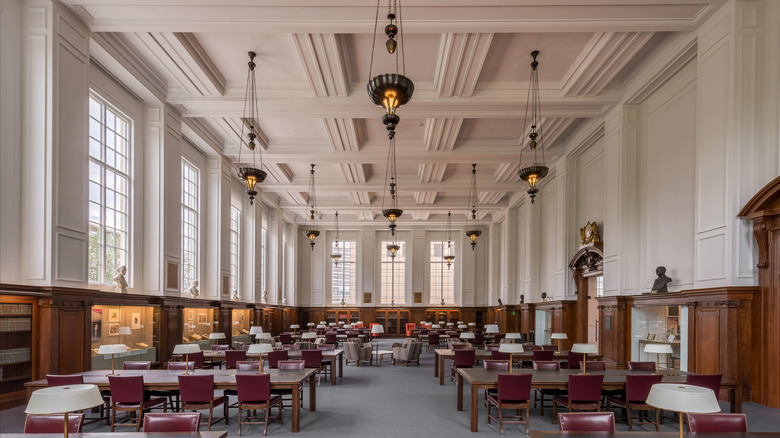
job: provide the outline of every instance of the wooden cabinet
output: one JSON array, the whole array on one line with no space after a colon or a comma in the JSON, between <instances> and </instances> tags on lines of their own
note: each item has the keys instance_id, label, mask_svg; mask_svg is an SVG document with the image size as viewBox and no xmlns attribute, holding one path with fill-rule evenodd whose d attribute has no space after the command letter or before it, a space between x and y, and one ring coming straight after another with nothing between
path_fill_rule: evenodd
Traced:
<instances>
[{"instance_id":1,"label":"wooden cabinet","mask_svg":"<svg viewBox=\"0 0 780 438\"><path fill-rule=\"evenodd\" d=\"M22 299L14 299L14 297L0 297L0 399L7 401L20 398L24 399L25 390L24 383L33 379L33 362L35 351L33 347L34 331L34 314L35 306L30 300Z\"/></svg>"},{"instance_id":2,"label":"wooden cabinet","mask_svg":"<svg viewBox=\"0 0 780 438\"><path fill-rule=\"evenodd\" d=\"M357 309L334 309L332 310L326 310L326 318L326 324L344 322L350 324L355 323L360 320L360 311Z\"/></svg>"},{"instance_id":3,"label":"wooden cabinet","mask_svg":"<svg viewBox=\"0 0 780 438\"><path fill-rule=\"evenodd\" d=\"M434 324L438 324L442 320L445 324L449 322L456 324L461 319L461 314L459 310L447 309L428 309L426 312L426 321L430 322Z\"/></svg>"},{"instance_id":4,"label":"wooden cabinet","mask_svg":"<svg viewBox=\"0 0 780 438\"><path fill-rule=\"evenodd\" d=\"M385 334L390 335L405 335L405 327L406 323L410 322L410 310L376 310L376 322L383 325Z\"/></svg>"}]
</instances>

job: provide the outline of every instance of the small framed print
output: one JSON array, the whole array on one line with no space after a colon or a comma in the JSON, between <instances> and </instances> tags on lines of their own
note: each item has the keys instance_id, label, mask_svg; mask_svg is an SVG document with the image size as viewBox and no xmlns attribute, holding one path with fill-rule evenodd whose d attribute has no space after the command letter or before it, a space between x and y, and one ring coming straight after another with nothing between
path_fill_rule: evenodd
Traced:
<instances>
[{"instance_id":1,"label":"small framed print","mask_svg":"<svg viewBox=\"0 0 780 438\"><path fill-rule=\"evenodd\" d=\"M676 338L674 334L670 334L667 340L667 342L669 342L670 343L675 341L675 337Z\"/></svg>"},{"instance_id":2,"label":"small framed print","mask_svg":"<svg viewBox=\"0 0 780 438\"><path fill-rule=\"evenodd\" d=\"M118 308L110 308L108 311L108 317L107 319L109 323L116 322L118 323L120 320L120 309Z\"/></svg>"},{"instance_id":3,"label":"small framed print","mask_svg":"<svg viewBox=\"0 0 780 438\"><path fill-rule=\"evenodd\" d=\"M92 321L91 339L94 340L100 340L102 335L102 322L98 320L98 321Z\"/></svg>"},{"instance_id":4,"label":"small framed print","mask_svg":"<svg viewBox=\"0 0 780 438\"><path fill-rule=\"evenodd\" d=\"M194 309L188 309L187 312L187 321L193 321L194 319Z\"/></svg>"},{"instance_id":5,"label":"small framed print","mask_svg":"<svg viewBox=\"0 0 780 438\"><path fill-rule=\"evenodd\" d=\"M166 265L166 289L171 290L179 290L179 279L178 268L179 266L177 262L168 261Z\"/></svg>"},{"instance_id":6,"label":"small framed print","mask_svg":"<svg viewBox=\"0 0 780 438\"><path fill-rule=\"evenodd\" d=\"M207 315L204 311L204 313L198 313L198 318L197 323L199 324L203 324L207 323Z\"/></svg>"},{"instance_id":7,"label":"small framed print","mask_svg":"<svg viewBox=\"0 0 780 438\"><path fill-rule=\"evenodd\" d=\"M363 295L363 304L370 304L372 301L372 293L370 292L364 292Z\"/></svg>"},{"instance_id":8,"label":"small framed print","mask_svg":"<svg viewBox=\"0 0 780 438\"><path fill-rule=\"evenodd\" d=\"M423 292L414 292L413 297L413 303L416 304L422 304L423 300Z\"/></svg>"},{"instance_id":9,"label":"small framed print","mask_svg":"<svg viewBox=\"0 0 780 438\"><path fill-rule=\"evenodd\" d=\"M229 297L230 293L229 291L230 283L229 275L225 274L223 274L222 279L222 297Z\"/></svg>"},{"instance_id":10,"label":"small framed print","mask_svg":"<svg viewBox=\"0 0 780 438\"><path fill-rule=\"evenodd\" d=\"M141 314L139 313L132 313L131 316L131 329L140 329L141 327L141 320L140 322Z\"/></svg>"},{"instance_id":11,"label":"small framed print","mask_svg":"<svg viewBox=\"0 0 780 438\"><path fill-rule=\"evenodd\" d=\"M117 323L112 323L108 324L108 335L111 336L118 336L119 334L119 324Z\"/></svg>"}]
</instances>

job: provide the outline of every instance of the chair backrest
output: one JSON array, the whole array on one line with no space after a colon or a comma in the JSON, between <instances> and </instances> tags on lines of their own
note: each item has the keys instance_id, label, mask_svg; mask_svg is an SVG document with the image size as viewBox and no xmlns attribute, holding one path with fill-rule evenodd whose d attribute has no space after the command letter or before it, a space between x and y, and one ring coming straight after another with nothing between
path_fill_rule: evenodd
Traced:
<instances>
[{"instance_id":1,"label":"chair backrest","mask_svg":"<svg viewBox=\"0 0 780 438\"><path fill-rule=\"evenodd\" d=\"M24 434L30 434L53 433L62 434L64 426L64 414L54 414L50 415L27 415L25 422L24 429ZM84 419L84 414L68 414L68 433L81 433Z\"/></svg>"},{"instance_id":2,"label":"chair backrest","mask_svg":"<svg viewBox=\"0 0 780 438\"><path fill-rule=\"evenodd\" d=\"M279 370L301 370L305 369L305 360L284 360L278 362L278 366Z\"/></svg>"},{"instance_id":3,"label":"chair backrest","mask_svg":"<svg viewBox=\"0 0 780 438\"><path fill-rule=\"evenodd\" d=\"M648 362L628 361L628 369L631 371L655 371L655 362Z\"/></svg>"},{"instance_id":4,"label":"chair backrest","mask_svg":"<svg viewBox=\"0 0 780 438\"><path fill-rule=\"evenodd\" d=\"M570 369L575 369L579 368L579 363L584 360L584 354L582 353L578 353L570 351L568 353L568 357L567 361L569 370Z\"/></svg>"},{"instance_id":5,"label":"chair backrest","mask_svg":"<svg viewBox=\"0 0 780 438\"><path fill-rule=\"evenodd\" d=\"M539 361L533 360L533 369L535 370L556 371L560 370L560 362L556 361Z\"/></svg>"},{"instance_id":6,"label":"chair backrest","mask_svg":"<svg viewBox=\"0 0 780 438\"><path fill-rule=\"evenodd\" d=\"M337 341L337 334L335 333L326 333L325 336L325 343L330 344L335 344Z\"/></svg>"},{"instance_id":7,"label":"chair backrest","mask_svg":"<svg viewBox=\"0 0 780 438\"><path fill-rule=\"evenodd\" d=\"M505 334L498 333L493 335L493 343L495 344L499 344L501 340L505 337Z\"/></svg>"},{"instance_id":8,"label":"chair backrest","mask_svg":"<svg viewBox=\"0 0 780 438\"><path fill-rule=\"evenodd\" d=\"M649 393L652 386L657 383L661 383L663 375L659 374L626 374L625 399L630 402L635 402L644 403Z\"/></svg>"},{"instance_id":9,"label":"chair backrest","mask_svg":"<svg viewBox=\"0 0 780 438\"><path fill-rule=\"evenodd\" d=\"M197 353L191 353L186 356L187 360L188 360L194 363L194 367L197 369L203 368L204 364L204 355L203 351L201 351Z\"/></svg>"},{"instance_id":10,"label":"chair backrest","mask_svg":"<svg viewBox=\"0 0 780 438\"><path fill-rule=\"evenodd\" d=\"M48 386L62 386L67 385L80 384L84 383L82 375L46 375L46 378Z\"/></svg>"},{"instance_id":11,"label":"chair backrest","mask_svg":"<svg viewBox=\"0 0 780 438\"><path fill-rule=\"evenodd\" d=\"M236 369L239 371L250 371L254 370L258 371L260 370L261 362L259 361L236 361Z\"/></svg>"},{"instance_id":12,"label":"chair backrest","mask_svg":"<svg viewBox=\"0 0 780 438\"><path fill-rule=\"evenodd\" d=\"M321 367L322 363L322 350L305 350L301 352L301 356L302 360L304 360L306 368L317 368Z\"/></svg>"},{"instance_id":13,"label":"chair backrest","mask_svg":"<svg viewBox=\"0 0 780 438\"><path fill-rule=\"evenodd\" d=\"M492 351L491 352L491 360L502 360L509 361L511 357L510 353L501 352L496 350Z\"/></svg>"},{"instance_id":14,"label":"chair backrest","mask_svg":"<svg viewBox=\"0 0 780 438\"><path fill-rule=\"evenodd\" d=\"M468 349L468 345L467 343L459 342L455 342L451 343L451 348L454 350Z\"/></svg>"},{"instance_id":15,"label":"chair backrest","mask_svg":"<svg viewBox=\"0 0 780 438\"><path fill-rule=\"evenodd\" d=\"M686 377L686 384L708 388L712 390L715 394L716 398L719 396L721 380L722 380L722 374L688 374Z\"/></svg>"},{"instance_id":16,"label":"chair backrest","mask_svg":"<svg viewBox=\"0 0 780 438\"><path fill-rule=\"evenodd\" d=\"M269 368L277 368L278 361L285 360L289 359L289 354L287 350L277 350L268 353L267 359L268 359Z\"/></svg>"},{"instance_id":17,"label":"chair backrest","mask_svg":"<svg viewBox=\"0 0 780 438\"><path fill-rule=\"evenodd\" d=\"M124 361L123 366L123 370L151 370L151 361Z\"/></svg>"},{"instance_id":18,"label":"chair backrest","mask_svg":"<svg viewBox=\"0 0 780 438\"><path fill-rule=\"evenodd\" d=\"M558 420L560 431L573 432L615 432L614 412L568 412L568 413L558 413Z\"/></svg>"},{"instance_id":19,"label":"chair backrest","mask_svg":"<svg viewBox=\"0 0 780 438\"><path fill-rule=\"evenodd\" d=\"M247 351L249 349L250 345L251 344L245 344L241 346L241 348L243 351Z\"/></svg>"},{"instance_id":20,"label":"chair backrest","mask_svg":"<svg viewBox=\"0 0 780 438\"><path fill-rule=\"evenodd\" d=\"M438 345L440 341L440 335L437 333L429 332L428 337L428 344L431 345Z\"/></svg>"},{"instance_id":21,"label":"chair backrest","mask_svg":"<svg viewBox=\"0 0 780 438\"><path fill-rule=\"evenodd\" d=\"M583 363L585 366L587 371L591 370L596 371L602 371L606 370L606 362L602 361L586 361L588 362L579 361L579 368L583 370Z\"/></svg>"},{"instance_id":22,"label":"chair backrest","mask_svg":"<svg viewBox=\"0 0 780 438\"><path fill-rule=\"evenodd\" d=\"M288 351L298 351L300 350L300 346L295 344L283 344L282 347L283 350Z\"/></svg>"},{"instance_id":23,"label":"chair backrest","mask_svg":"<svg viewBox=\"0 0 780 438\"><path fill-rule=\"evenodd\" d=\"M225 353L225 363L226 369L236 369L236 361L244 361L246 358L246 352L242 350L226 350Z\"/></svg>"},{"instance_id":24,"label":"chair backrest","mask_svg":"<svg viewBox=\"0 0 780 438\"><path fill-rule=\"evenodd\" d=\"M532 374L499 374L497 382L498 392L498 399L501 401L528 401L530 398Z\"/></svg>"},{"instance_id":25,"label":"chair backrest","mask_svg":"<svg viewBox=\"0 0 780 438\"><path fill-rule=\"evenodd\" d=\"M476 351L474 350L454 350L454 366L457 368L472 367L474 366Z\"/></svg>"},{"instance_id":26,"label":"chair backrest","mask_svg":"<svg viewBox=\"0 0 780 438\"><path fill-rule=\"evenodd\" d=\"M181 401L197 403L209 402L214 399L214 374L207 375L179 375L178 377Z\"/></svg>"},{"instance_id":27,"label":"chair backrest","mask_svg":"<svg viewBox=\"0 0 780 438\"><path fill-rule=\"evenodd\" d=\"M236 380L237 394L239 402L261 402L269 400L270 396L270 374L236 374Z\"/></svg>"},{"instance_id":28,"label":"chair backrest","mask_svg":"<svg viewBox=\"0 0 780 438\"><path fill-rule=\"evenodd\" d=\"M353 339L358 337L358 333L354 332L349 332L351 333L347 333L347 339Z\"/></svg>"},{"instance_id":29,"label":"chair backrest","mask_svg":"<svg viewBox=\"0 0 780 438\"><path fill-rule=\"evenodd\" d=\"M546 344L545 344L541 346L541 349L544 351L556 351L557 347L556 345Z\"/></svg>"},{"instance_id":30,"label":"chair backrest","mask_svg":"<svg viewBox=\"0 0 780 438\"><path fill-rule=\"evenodd\" d=\"M568 377L569 396L569 400L573 402L598 402L601 398L601 394L604 375L602 374L595 374L591 375L587 374L573 374Z\"/></svg>"},{"instance_id":31,"label":"chair backrest","mask_svg":"<svg viewBox=\"0 0 780 438\"><path fill-rule=\"evenodd\" d=\"M554 358L554 351L550 350L537 350L533 351L533 360L536 361L552 361Z\"/></svg>"},{"instance_id":32,"label":"chair backrest","mask_svg":"<svg viewBox=\"0 0 780 438\"><path fill-rule=\"evenodd\" d=\"M144 389L143 376L108 376L111 394L112 402L121 403L132 403L139 404L143 402L144 398Z\"/></svg>"},{"instance_id":33,"label":"chair backrest","mask_svg":"<svg viewBox=\"0 0 780 438\"><path fill-rule=\"evenodd\" d=\"M335 349L335 344L318 344L317 347L318 350L327 351L334 351Z\"/></svg>"},{"instance_id":34,"label":"chair backrest","mask_svg":"<svg viewBox=\"0 0 780 438\"><path fill-rule=\"evenodd\" d=\"M169 361L167 365L167 370L188 370L193 371L195 367L194 366L194 362L190 361L191 362L175 361Z\"/></svg>"},{"instance_id":35,"label":"chair backrest","mask_svg":"<svg viewBox=\"0 0 780 438\"><path fill-rule=\"evenodd\" d=\"M483 360L483 368L486 370L496 370L509 371L509 360L496 360L490 359L492 360Z\"/></svg>"},{"instance_id":36,"label":"chair backrest","mask_svg":"<svg viewBox=\"0 0 780 438\"><path fill-rule=\"evenodd\" d=\"M484 335L482 334L475 334L475 337L471 340L472 344L479 345L484 343Z\"/></svg>"},{"instance_id":37,"label":"chair backrest","mask_svg":"<svg viewBox=\"0 0 780 438\"><path fill-rule=\"evenodd\" d=\"M280 341L284 344L291 344L293 343L292 339L292 335L289 333L281 333L280 336Z\"/></svg>"},{"instance_id":38,"label":"chair backrest","mask_svg":"<svg viewBox=\"0 0 780 438\"><path fill-rule=\"evenodd\" d=\"M746 414L718 413L712 414L686 414L690 433L723 433L744 432L748 432Z\"/></svg>"},{"instance_id":39,"label":"chair backrest","mask_svg":"<svg viewBox=\"0 0 780 438\"><path fill-rule=\"evenodd\" d=\"M493 344L485 344L484 347L485 351L497 351L500 347L500 345L496 343L491 343Z\"/></svg>"},{"instance_id":40,"label":"chair backrest","mask_svg":"<svg viewBox=\"0 0 780 438\"><path fill-rule=\"evenodd\" d=\"M144 415L143 422L143 432L148 433L190 432L198 432L199 428L201 414L198 412L188 412L186 413L148 413Z\"/></svg>"},{"instance_id":41,"label":"chair backrest","mask_svg":"<svg viewBox=\"0 0 780 438\"><path fill-rule=\"evenodd\" d=\"M532 351L536 350L535 349L533 344L523 344L523 350L527 352Z\"/></svg>"}]
</instances>

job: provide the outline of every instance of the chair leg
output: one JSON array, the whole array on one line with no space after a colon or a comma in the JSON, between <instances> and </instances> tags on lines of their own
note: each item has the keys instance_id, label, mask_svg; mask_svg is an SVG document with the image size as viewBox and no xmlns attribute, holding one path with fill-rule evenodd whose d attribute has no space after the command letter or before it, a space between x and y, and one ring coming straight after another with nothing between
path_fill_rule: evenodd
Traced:
<instances>
[{"instance_id":1,"label":"chair leg","mask_svg":"<svg viewBox=\"0 0 780 438\"><path fill-rule=\"evenodd\" d=\"M626 420L628 424L629 431L632 431L632 422L631 411L629 407L627 405L626 408Z\"/></svg>"},{"instance_id":2,"label":"chair leg","mask_svg":"<svg viewBox=\"0 0 780 438\"><path fill-rule=\"evenodd\" d=\"M243 410L241 405L239 401L239 407L238 405L239 410L238 415L239 422L238 429L238 435L241 436L242 430L242 425L243 421L241 417L242 417L242 412Z\"/></svg>"},{"instance_id":3,"label":"chair leg","mask_svg":"<svg viewBox=\"0 0 780 438\"><path fill-rule=\"evenodd\" d=\"M228 426L229 424L229 401L224 403L224 415L225 425Z\"/></svg>"},{"instance_id":4,"label":"chair leg","mask_svg":"<svg viewBox=\"0 0 780 438\"><path fill-rule=\"evenodd\" d=\"M557 404L553 399L553 406L552 404L553 412L553 425L555 425L557 421Z\"/></svg>"},{"instance_id":5,"label":"chair leg","mask_svg":"<svg viewBox=\"0 0 780 438\"><path fill-rule=\"evenodd\" d=\"M266 404L265 415L265 419L263 435L266 436L267 434L267 429L269 418L269 413L270 409L267 403Z\"/></svg>"},{"instance_id":6,"label":"chair leg","mask_svg":"<svg viewBox=\"0 0 780 438\"><path fill-rule=\"evenodd\" d=\"M111 420L111 424L110 431L113 432L114 432L115 426L115 421L116 411L114 407L112 406Z\"/></svg>"},{"instance_id":7,"label":"chair leg","mask_svg":"<svg viewBox=\"0 0 780 438\"><path fill-rule=\"evenodd\" d=\"M139 432L140 430L141 423L143 414L143 408L141 407L138 412L138 415L136 421L136 432Z\"/></svg>"},{"instance_id":8,"label":"chair leg","mask_svg":"<svg viewBox=\"0 0 780 438\"><path fill-rule=\"evenodd\" d=\"M525 434L528 435L529 420L530 412L530 404L526 406L525 425Z\"/></svg>"},{"instance_id":9,"label":"chair leg","mask_svg":"<svg viewBox=\"0 0 780 438\"><path fill-rule=\"evenodd\" d=\"M503 417L502 412L503 410L500 403L502 402L499 400L498 410L499 420L500 434L503 435Z\"/></svg>"},{"instance_id":10,"label":"chair leg","mask_svg":"<svg viewBox=\"0 0 780 438\"><path fill-rule=\"evenodd\" d=\"M214 405L213 407L213 402L210 403L210 404L209 412L208 425L207 429L209 432L212 424L213 412Z\"/></svg>"}]
</instances>

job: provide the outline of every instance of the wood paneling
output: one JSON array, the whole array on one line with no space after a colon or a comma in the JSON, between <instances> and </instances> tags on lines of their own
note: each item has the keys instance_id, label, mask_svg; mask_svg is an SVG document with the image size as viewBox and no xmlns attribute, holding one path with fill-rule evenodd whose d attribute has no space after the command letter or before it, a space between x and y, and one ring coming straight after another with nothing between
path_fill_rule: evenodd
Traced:
<instances>
[{"instance_id":1,"label":"wood paneling","mask_svg":"<svg viewBox=\"0 0 780 438\"><path fill-rule=\"evenodd\" d=\"M599 350L603 356L603 358L609 368L624 369L627 367L629 344L630 322L629 310L627 304L627 297L598 297L599 320L601 335L599 339Z\"/></svg>"},{"instance_id":2,"label":"wood paneling","mask_svg":"<svg viewBox=\"0 0 780 438\"><path fill-rule=\"evenodd\" d=\"M713 336L713 334L720 334L720 309L707 309L702 311L696 312L696 323L695 352L697 353L696 362L698 364L697 371L701 373L712 374L719 372L719 361L720 353L718 340L721 336Z\"/></svg>"}]
</instances>

